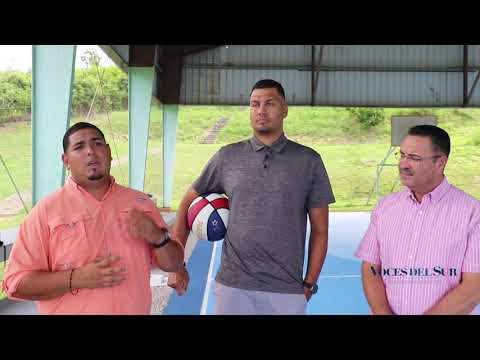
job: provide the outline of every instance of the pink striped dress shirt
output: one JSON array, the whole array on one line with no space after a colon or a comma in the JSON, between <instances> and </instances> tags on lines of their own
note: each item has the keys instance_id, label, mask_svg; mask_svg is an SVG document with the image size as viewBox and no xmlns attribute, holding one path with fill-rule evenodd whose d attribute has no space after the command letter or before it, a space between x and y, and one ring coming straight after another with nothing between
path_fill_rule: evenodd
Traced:
<instances>
[{"instance_id":1,"label":"pink striped dress shirt","mask_svg":"<svg viewBox=\"0 0 480 360\"><path fill-rule=\"evenodd\" d=\"M381 199L372 213L370 225L355 254L361 260L382 266L382 275L388 301L394 314L421 314L428 310L449 292L460 284L462 272L480 272L480 202L449 183L446 178L430 193L424 196L421 203L417 202L412 192L408 189L392 194ZM479 305L472 313L479 313Z\"/></svg>"}]
</instances>

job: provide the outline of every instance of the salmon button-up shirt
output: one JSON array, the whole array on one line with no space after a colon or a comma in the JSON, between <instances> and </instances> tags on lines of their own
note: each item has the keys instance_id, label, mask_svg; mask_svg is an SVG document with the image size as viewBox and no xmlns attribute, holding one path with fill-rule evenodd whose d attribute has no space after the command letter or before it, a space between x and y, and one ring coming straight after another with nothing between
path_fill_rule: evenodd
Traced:
<instances>
[{"instance_id":1,"label":"salmon button-up shirt","mask_svg":"<svg viewBox=\"0 0 480 360\"><path fill-rule=\"evenodd\" d=\"M60 297L37 302L39 314L149 314L151 306L150 271L155 261L154 250L147 242L130 237L124 226L127 214L132 208L136 208L150 215L159 226L167 227L154 203L143 193L117 184L112 176L109 188L100 202L69 178L63 187L40 201L32 210L20 228L19 233L10 255L8 265L4 275L3 289L10 298L15 299L13 295L22 279L31 271L44 271L51 272L75 269L93 261L98 257L110 255L122 257L110 266L126 267L126 279L117 286L101 288L81 288L75 296L69 291Z\"/></svg>"}]
</instances>

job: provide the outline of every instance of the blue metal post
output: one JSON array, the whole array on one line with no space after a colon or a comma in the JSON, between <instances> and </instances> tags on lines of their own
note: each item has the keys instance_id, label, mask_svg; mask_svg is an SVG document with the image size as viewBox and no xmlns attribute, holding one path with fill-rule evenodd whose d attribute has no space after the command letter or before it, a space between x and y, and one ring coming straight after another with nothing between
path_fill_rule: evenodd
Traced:
<instances>
[{"instance_id":1,"label":"blue metal post","mask_svg":"<svg viewBox=\"0 0 480 360\"><path fill-rule=\"evenodd\" d=\"M69 124L75 64L76 45L34 45L32 53L32 178L32 201L35 205L41 198L54 191L63 185L65 176L61 155L63 153L62 138Z\"/></svg>"},{"instance_id":2,"label":"blue metal post","mask_svg":"<svg viewBox=\"0 0 480 360\"><path fill-rule=\"evenodd\" d=\"M153 67L130 67L128 72L129 76L129 87L128 92L129 100L128 104L129 112L129 186L140 191L144 191L144 185L146 164L148 141L153 82L154 76L154 71Z\"/></svg>"},{"instance_id":3,"label":"blue metal post","mask_svg":"<svg viewBox=\"0 0 480 360\"><path fill-rule=\"evenodd\" d=\"M174 170L177 126L178 120L178 105L163 105L163 164L163 197L164 201L163 206L164 207L169 209L172 205Z\"/></svg>"}]
</instances>

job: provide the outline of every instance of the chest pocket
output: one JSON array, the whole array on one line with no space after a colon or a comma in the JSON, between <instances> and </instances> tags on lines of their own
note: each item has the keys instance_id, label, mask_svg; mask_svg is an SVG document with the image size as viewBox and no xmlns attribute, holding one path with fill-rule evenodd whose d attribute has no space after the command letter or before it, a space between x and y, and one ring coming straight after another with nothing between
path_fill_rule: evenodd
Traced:
<instances>
[{"instance_id":1,"label":"chest pocket","mask_svg":"<svg viewBox=\"0 0 480 360\"><path fill-rule=\"evenodd\" d=\"M89 214L85 213L78 213L65 216L61 216L53 219L48 223L50 230L49 255L49 262L52 270L67 270L71 268L84 265L89 259L89 243L86 234L86 223L92 220Z\"/></svg>"}]
</instances>

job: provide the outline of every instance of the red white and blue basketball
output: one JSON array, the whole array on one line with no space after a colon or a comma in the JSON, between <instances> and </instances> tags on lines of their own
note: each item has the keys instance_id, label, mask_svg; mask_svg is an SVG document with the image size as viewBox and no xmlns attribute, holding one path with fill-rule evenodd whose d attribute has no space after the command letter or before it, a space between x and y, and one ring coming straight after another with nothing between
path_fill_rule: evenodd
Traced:
<instances>
[{"instance_id":1,"label":"red white and blue basketball","mask_svg":"<svg viewBox=\"0 0 480 360\"><path fill-rule=\"evenodd\" d=\"M228 198L224 195L215 193L201 195L192 202L188 210L187 217L189 229L196 235L199 240L218 241L224 239L226 233L229 214L229 207Z\"/></svg>"}]
</instances>

